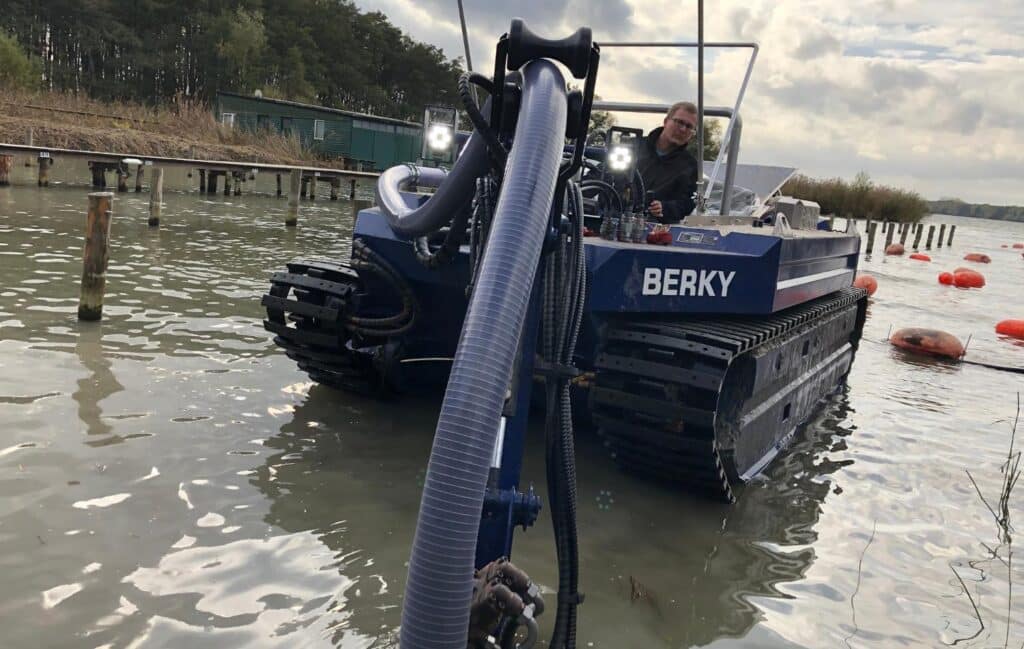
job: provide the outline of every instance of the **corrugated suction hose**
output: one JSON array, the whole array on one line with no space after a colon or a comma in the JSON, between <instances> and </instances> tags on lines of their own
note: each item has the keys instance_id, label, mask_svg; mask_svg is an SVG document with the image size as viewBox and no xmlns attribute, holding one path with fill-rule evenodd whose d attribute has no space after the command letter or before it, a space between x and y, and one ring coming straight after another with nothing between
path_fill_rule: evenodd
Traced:
<instances>
[{"instance_id":1,"label":"corrugated suction hose","mask_svg":"<svg viewBox=\"0 0 1024 649\"><path fill-rule=\"evenodd\" d=\"M477 536L490 460L550 216L566 127L567 107L565 79L555 65L542 59L529 63L523 71L523 93L517 128L486 249L467 313L435 433L410 562L399 645L404 649L462 649L466 646Z\"/></svg>"}]
</instances>

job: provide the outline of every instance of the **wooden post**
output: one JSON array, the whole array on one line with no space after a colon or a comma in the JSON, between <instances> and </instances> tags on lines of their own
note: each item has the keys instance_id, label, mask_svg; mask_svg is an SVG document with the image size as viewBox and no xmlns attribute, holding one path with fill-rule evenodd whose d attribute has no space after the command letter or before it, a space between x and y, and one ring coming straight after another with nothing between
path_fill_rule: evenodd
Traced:
<instances>
[{"instance_id":1,"label":"wooden post","mask_svg":"<svg viewBox=\"0 0 1024 649\"><path fill-rule=\"evenodd\" d=\"M302 176L300 171L300 195L304 200L307 196L307 189L309 182L309 177Z\"/></svg>"},{"instance_id":2,"label":"wooden post","mask_svg":"<svg viewBox=\"0 0 1024 649\"><path fill-rule=\"evenodd\" d=\"M338 192L340 185L340 178L330 178L330 200L334 201L338 200Z\"/></svg>"},{"instance_id":3,"label":"wooden post","mask_svg":"<svg viewBox=\"0 0 1024 649\"><path fill-rule=\"evenodd\" d=\"M309 187L308 196L310 201L315 201L316 197L317 182L318 180L317 174L315 173L309 177Z\"/></svg>"},{"instance_id":4,"label":"wooden post","mask_svg":"<svg viewBox=\"0 0 1024 649\"><path fill-rule=\"evenodd\" d=\"M199 189L200 193L204 192L206 188L206 173L205 169L199 169Z\"/></svg>"},{"instance_id":5,"label":"wooden post","mask_svg":"<svg viewBox=\"0 0 1024 649\"><path fill-rule=\"evenodd\" d=\"M134 189L135 193L141 193L145 167L143 165L139 165L136 170L135 181L135 187Z\"/></svg>"},{"instance_id":6,"label":"wooden post","mask_svg":"<svg viewBox=\"0 0 1024 649\"><path fill-rule=\"evenodd\" d=\"M120 192L127 192L127 177L126 173L123 169L119 167L116 172L117 176L117 190L120 194Z\"/></svg>"},{"instance_id":7,"label":"wooden post","mask_svg":"<svg viewBox=\"0 0 1024 649\"><path fill-rule=\"evenodd\" d=\"M92 173L92 186L95 188L106 188L105 174L106 168L100 163L89 162L89 167Z\"/></svg>"},{"instance_id":8,"label":"wooden post","mask_svg":"<svg viewBox=\"0 0 1024 649\"><path fill-rule=\"evenodd\" d=\"M159 167L154 167L150 188L150 214L148 222L148 226L159 226L160 220L162 203L163 169Z\"/></svg>"},{"instance_id":9,"label":"wooden post","mask_svg":"<svg viewBox=\"0 0 1024 649\"><path fill-rule=\"evenodd\" d=\"M886 238L885 243L886 249L891 244L893 239L894 233L894 223L890 221L888 229L886 233Z\"/></svg>"},{"instance_id":10,"label":"wooden post","mask_svg":"<svg viewBox=\"0 0 1024 649\"><path fill-rule=\"evenodd\" d=\"M956 228L956 224L951 224L953 225L950 225L948 241L947 242L947 246L951 246L952 244L954 233Z\"/></svg>"},{"instance_id":11,"label":"wooden post","mask_svg":"<svg viewBox=\"0 0 1024 649\"><path fill-rule=\"evenodd\" d=\"M241 196L242 192L242 185L245 181L245 177L243 173L235 172L234 195L237 196Z\"/></svg>"},{"instance_id":12,"label":"wooden post","mask_svg":"<svg viewBox=\"0 0 1024 649\"><path fill-rule=\"evenodd\" d=\"M937 247L940 248L943 246L943 241L945 237L945 233L946 225L944 222L940 227L937 243Z\"/></svg>"},{"instance_id":13,"label":"wooden post","mask_svg":"<svg viewBox=\"0 0 1024 649\"><path fill-rule=\"evenodd\" d=\"M900 239L900 244L906 246L906 241L910 231L910 224L908 223L903 225L901 234Z\"/></svg>"},{"instance_id":14,"label":"wooden post","mask_svg":"<svg viewBox=\"0 0 1024 649\"><path fill-rule=\"evenodd\" d=\"M350 188L349 199L354 201L356 194L356 179L352 179L350 182Z\"/></svg>"},{"instance_id":15,"label":"wooden post","mask_svg":"<svg viewBox=\"0 0 1024 649\"><path fill-rule=\"evenodd\" d=\"M224 175L224 187L223 192L224 196L232 196L232 184L233 174L230 172L226 172Z\"/></svg>"},{"instance_id":16,"label":"wooden post","mask_svg":"<svg viewBox=\"0 0 1024 649\"><path fill-rule=\"evenodd\" d=\"M14 157L10 155L0 155L0 186L8 186L10 183L10 172L13 166Z\"/></svg>"},{"instance_id":17,"label":"wooden post","mask_svg":"<svg viewBox=\"0 0 1024 649\"><path fill-rule=\"evenodd\" d=\"M276 174L276 194L278 197L282 197L282 191L281 174Z\"/></svg>"},{"instance_id":18,"label":"wooden post","mask_svg":"<svg viewBox=\"0 0 1024 649\"><path fill-rule=\"evenodd\" d=\"M37 161L38 167L37 187L48 187L48 171L52 161L48 152L40 152Z\"/></svg>"},{"instance_id":19,"label":"wooden post","mask_svg":"<svg viewBox=\"0 0 1024 649\"><path fill-rule=\"evenodd\" d=\"M913 249L916 250L920 247L919 246L923 231L921 224L917 224L918 226L916 230L915 236L913 244Z\"/></svg>"},{"instance_id":20,"label":"wooden post","mask_svg":"<svg viewBox=\"0 0 1024 649\"><path fill-rule=\"evenodd\" d=\"M929 225L928 234L926 241L926 250L930 250L932 245L933 238L935 230L935 225Z\"/></svg>"},{"instance_id":21,"label":"wooden post","mask_svg":"<svg viewBox=\"0 0 1024 649\"><path fill-rule=\"evenodd\" d=\"M102 316L102 308L105 285L105 275L109 258L109 244L111 221L111 207L113 194L109 192L89 193L89 204L86 228L86 236L83 257L83 271L81 283L80 300L78 308L78 320L100 320Z\"/></svg>"},{"instance_id":22,"label":"wooden post","mask_svg":"<svg viewBox=\"0 0 1024 649\"><path fill-rule=\"evenodd\" d=\"M297 221L301 187L302 183L302 172L298 169L292 169L290 176L290 189L288 199L288 205L285 224L287 226L297 226Z\"/></svg>"},{"instance_id":23,"label":"wooden post","mask_svg":"<svg viewBox=\"0 0 1024 649\"><path fill-rule=\"evenodd\" d=\"M213 170L207 170L207 194L216 194L217 190L217 173Z\"/></svg>"},{"instance_id":24,"label":"wooden post","mask_svg":"<svg viewBox=\"0 0 1024 649\"><path fill-rule=\"evenodd\" d=\"M878 223L876 222L871 222L869 219L867 227L867 235L868 237L866 250L866 254L870 255L873 251L874 241L877 229Z\"/></svg>"}]
</instances>

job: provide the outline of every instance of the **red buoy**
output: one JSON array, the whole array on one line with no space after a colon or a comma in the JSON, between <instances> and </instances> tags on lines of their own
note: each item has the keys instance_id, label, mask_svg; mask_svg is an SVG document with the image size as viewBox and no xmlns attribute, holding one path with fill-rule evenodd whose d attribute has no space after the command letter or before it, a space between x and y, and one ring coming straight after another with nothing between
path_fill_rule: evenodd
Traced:
<instances>
[{"instance_id":1,"label":"red buoy","mask_svg":"<svg viewBox=\"0 0 1024 649\"><path fill-rule=\"evenodd\" d=\"M969 253L964 256L964 260L982 263L991 263L991 258L987 255L980 253Z\"/></svg>"},{"instance_id":2,"label":"red buoy","mask_svg":"<svg viewBox=\"0 0 1024 649\"><path fill-rule=\"evenodd\" d=\"M1024 340L1024 320L1014 319L1000 321L996 326L996 333L1005 335Z\"/></svg>"},{"instance_id":3,"label":"red buoy","mask_svg":"<svg viewBox=\"0 0 1024 649\"><path fill-rule=\"evenodd\" d=\"M891 344L900 348L920 353L955 359L959 359L964 353L964 347L957 338L948 333L933 329L919 328L906 328L894 332L890 338Z\"/></svg>"},{"instance_id":4,"label":"red buoy","mask_svg":"<svg viewBox=\"0 0 1024 649\"><path fill-rule=\"evenodd\" d=\"M865 274L857 276L853 283L853 286L867 290L869 296L873 295L876 291L878 287L878 282L872 276Z\"/></svg>"},{"instance_id":5,"label":"red buoy","mask_svg":"<svg viewBox=\"0 0 1024 649\"><path fill-rule=\"evenodd\" d=\"M946 285L954 285L954 274L949 272L943 272L939 274L938 279L939 283Z\"/></svg>"},{"instance_id":6,"label":"red buoy","mask_svg":"<svg viewBox=\"0 0 1024 649\"><path fill-rule=\"evenodd\" d=\"M930 262L931 260L930 256L922 253L914 253L908 256L910 259L919 260L923 261Z\"/></svg>"},{"instance_id":7,"label":"red buoy","mask_svg":"<svg viewBox=\"0 0 1024 649\"><path fill-rule=\"evenodd\" d=\"M980 288L985 286L985 279L982 274L971 270L962 270L954 274L954 284L959 288Z\"/></svg>"},{"instance_id":8,"label":"red buoy","mask_svg":"<svg viewBox=\"0 0 1024 649\"><path fill-rule=\"evenodd\" d=\"M1024 243L1015 243L1011 246L1015 249L1024 249Z\"/></svg>"},{"instance_id":9,"label":"red buoy","mask_svg":"<svg viewBox=\"0 0 1024 649\"><path fill-rule=\"evenodd\" d=\"M905 249L903 245L899 243L892 243L886 247L885 252L886 255L904 255Z\"/></svg>"},{"instance_id":10,"label":"red buoy","mask_svg":"<svg viewBox=\"0 0 1024 649\"><path fill-rule=\"evenodd\" d=\"M1010 247L1006 244L1001 244L1001 248L1007 248Z\"/></svg>"}]
</instances>

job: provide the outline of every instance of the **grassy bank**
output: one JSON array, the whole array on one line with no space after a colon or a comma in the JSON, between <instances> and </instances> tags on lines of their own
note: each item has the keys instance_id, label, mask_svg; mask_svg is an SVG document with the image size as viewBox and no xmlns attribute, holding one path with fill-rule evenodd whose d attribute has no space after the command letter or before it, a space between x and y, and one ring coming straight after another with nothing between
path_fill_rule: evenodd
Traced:
<instances>
[{"instance_id":1,"label":"grassy bank","mask_svg":"<svg viewBox=\"0 0 1024 649\"><path fill-rule=\"evenodd\" d=\"M200 159L246 161L287 164L306 164L340 168L340 161L326 161L305 150L297 139L269 133L254 133L223 126L216 121L210 107L200 102L185 101L154 107L131 103L95 101L79 95L50 92L40 93L0 90L0 143L27 144L30 130L35 146L127 153L145 156L194 157Z\"/></svg>"},{"instance_id":2,"label":"grassy bank","mask_svg":"<svg viewBox=\"0 0 1024 649\"><path fill-rule=\"evenodd\" d=\"M851 183L838 178L819 180L800 175L796 176L782 187L782 194L816 202L821 206L821 213L861 219L868 218L887 221L916 222L929 213L929 207L926 201L915 192L874 184L862 173Z\"/></svg>"}]
</instances>

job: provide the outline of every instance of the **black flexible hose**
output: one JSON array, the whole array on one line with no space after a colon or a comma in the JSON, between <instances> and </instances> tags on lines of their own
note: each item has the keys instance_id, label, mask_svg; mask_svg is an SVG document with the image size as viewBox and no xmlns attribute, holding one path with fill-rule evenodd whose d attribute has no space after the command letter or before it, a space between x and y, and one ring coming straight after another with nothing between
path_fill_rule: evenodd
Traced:
<instances>
[{"instance_id":1,"label":"black flexible hose","mask_svg":"<svg viewBox=\"0 0 1024 649\"><path fill-rule=\"evenodd\" d=\"M507 158L507 151L498 139L496 132L491 126L474 99L470 87L471 81L481 86L493 96L494 86L484 77L476 73L465 73L459 76L458 85L458 92L467 114L478 133L482 135L493 163L499 172L504 168ZM482 82L487 81L486 87Z\"/></svg>"},{"instance_id":2,"label":"black flexible hose","mask_svg":"<svg viewBox=\"0 0 1024 649\"><path fill-rule=\"evenodd\" d=\"M466 229L472 212L468 205L458 211L451 224L439 249L435 253L430 250L428 237L420 237L415 240L414 246L418 261L428 268L434 269L451 262L454 258L459 248L466 236Z\"/></svg>"}]
</instances>

